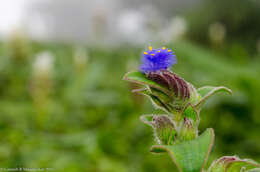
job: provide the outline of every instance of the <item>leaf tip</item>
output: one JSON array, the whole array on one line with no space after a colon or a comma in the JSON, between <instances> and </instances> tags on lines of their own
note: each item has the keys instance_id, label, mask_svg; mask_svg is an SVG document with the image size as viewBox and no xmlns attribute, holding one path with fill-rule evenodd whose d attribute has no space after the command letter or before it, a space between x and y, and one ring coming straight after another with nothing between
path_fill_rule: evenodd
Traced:
<instances>
[{"instance_id":1,"label":"leaf tip","mask_svg":"<svg viewBox=\"0 0 260 172\"><path fill-rule=\"evenodd\" d=\"M144 115L140 116L140 119L143 123L151 126L152 124L152 119L154 115L150 114L151 115Z\"/></svg>"},{"instance_id":2,"label":"leaf tip","mask_svg":"<svg viewBox=\"0 0 260 172\"><path fill-rule=\"evenodd\" d=\"M220 87L226 91L231 95L233 94L231 89L230 89L226 87L222 87L224 86Z\"/></svg>"},{"instance_id":3,"label":"leaf tip","mask_svg":"<svg viewBox=\"0 0 260 172\"><path fill-rule=\"evenodd\" d=\"M131 72L127 72L123 77L122 80L128 81L128 74Z\"/></svg>"},{"instance_id":4,"label":"leaf tip","mask_svg":"<svg viewBox=\"0 0 260 172\"><path fill-rule=\"evenodd\" d=\"M166 147L161 145L154 145L150 148L150 152L155 153L155 154L158 153L163 153L168 151Z\"/></svg>"}]
</instances>

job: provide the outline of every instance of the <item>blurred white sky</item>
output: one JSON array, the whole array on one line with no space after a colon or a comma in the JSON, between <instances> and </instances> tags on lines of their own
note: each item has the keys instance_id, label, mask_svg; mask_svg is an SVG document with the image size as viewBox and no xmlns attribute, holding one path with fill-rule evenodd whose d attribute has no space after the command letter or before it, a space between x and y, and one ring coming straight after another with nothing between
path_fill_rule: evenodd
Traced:
<instances>
[{"instance_id":1,"label":"blurred white sky","mask_svg":"<svg viewBox=\"0 0 260 172\"><path fill-rule=\"evenodd\" d=\"M110 44L123 42L139 44L146 42L160 40L162 36L159 34L155 35L154 33L160 33L162 29L171 27L171 22L174 16L178 14L181 8L188 4L183 4L183 0L163 0L159 1L165 6L161 7L157 0L2 0L0 3L0 37L5 38L15 31L21 31L32 39L43 40L80 41L92 43L106 43ZM200 0L188 0L184 2L194 2ZM166 29L165 33L169 36L168 29ZM165 12L165 9L170 9L170 12ZM175 29L175 28L170 28L170 30Z\"/></svg>"},{"instance_id":2,"label":"blurred white sky","mask_svg":"<svg viewBox=\"0 0 260 172\"><path fill-rule=\"evenodd\" d=\"M30 1L31 0L2 0L0 3L0 34L2 35L7 34L14 29L20 25L22 21L22 17L26 9L26 7Z\"/></svg>"}]
</instances>

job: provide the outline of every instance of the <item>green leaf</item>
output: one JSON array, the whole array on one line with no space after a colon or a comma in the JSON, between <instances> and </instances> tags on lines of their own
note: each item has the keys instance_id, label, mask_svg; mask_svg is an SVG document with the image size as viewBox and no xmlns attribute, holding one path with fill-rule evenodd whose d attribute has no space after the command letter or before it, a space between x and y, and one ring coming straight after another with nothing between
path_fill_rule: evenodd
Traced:
<instances>
[{"instance_id":1,"label":"green leaf","mask_svg":"<svg viewBox=\"0 0 260 172\"><path fill-rule=\"evenodd\" d=\"M201 99L201 95L200 95L195 87L190 83L188 83L189 88L190 92L190 100L189 100L192 105L193 105L197 104L200 100Z\"/></svg>"},{"instance_id":2,"label":"green leaf","mask_svg":"<svg viewBox=\"0 0 260 172\"><path fill-rule=\"evenodd\" d=\"M208 98L215 94L219 92L226 92L230 94L232 94L232 91L229 89L225 87L221 86L217 87L211 86L206 86L202 87L198 89L197 90L198 93L200 94L201 98L199 102L194 106L199 107L200 107L205 103Z\"/></svg>"},{"instance_id":3,"label":"green leaf","mask_svg":"<svg viewBox=\"0 0 260 172\"><path fill-rule=\"evenodd\" d=\"M260 167L260 165L253 161L248 159L241 159L235 156L224 156L213 162L208 170L208 172L240 172Z\"/></svg>"},{"instance_id":4,"label":"green leaf","mask_svg":"<svg viewBox=\"0 0 260 172\"><path fill-rule=\"evenodd\" d=\"M138 71L134 71L136 72L130 72L126 73L124 77L123 78L124 80L135 83L143 85L147 85L153 88L159 89L160 90L167 94L169 93L169 90L165 87L151 80L147 79L146 75Z\"/></svg>"},{"instance_id":5,"label":"green leaf","mask_svg":"<svg viewBox=\"0 0 260 172\"><path fill-rule=\"evenodd\" d=\"M214 133L213 129L207 129L206 131L197 138L193 140L179 143L175 145L168 146L158 145L152 146L151 151L151 152L156 153L168 152L168 153L173 161L176 165L180 172L201 172L206 163L210 152L212 148L214 140Z\"/></svg>"},{"instance_id":6,"label":"green leaf","mask_svg":"<svg viewBox=\"0 0 260 172\"><path fill-rule=\"evenodd\" d=\"M256 163L249 160L242 160L234 162L227 168L226 172L236 172L242 170L242 169L247 170L252 169L258 167L260 167L259 164Z\"/></svg>"}]
</instances>

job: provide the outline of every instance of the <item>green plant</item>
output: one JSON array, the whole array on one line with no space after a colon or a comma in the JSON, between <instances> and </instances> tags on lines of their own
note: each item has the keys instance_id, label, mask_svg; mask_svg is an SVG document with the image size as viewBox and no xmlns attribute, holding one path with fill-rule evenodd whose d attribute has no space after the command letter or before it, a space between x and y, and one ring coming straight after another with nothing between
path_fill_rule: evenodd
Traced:
<instances>
[{"instance_id":1,"label":"green plant","mask_svg":"<svg viewBox=\"0 0 260 172\"><path fill-rule=\"evenodd\" d=\"M199 135L198 129L200 120L200 111L206 101L213 95L219 92L225 92L232 94L231 90L222 86L217 87L209 86L205 86L197 89L190 83L171 71L170 68L177 62L173 51L164 47L157 49L150 47L148 51L145 51L142 60L142 64L139 71L131 72L128 73L124 76L124 80L141 85L143 87L132 91L149 97L155 107L166 112L164 115L144 115L140 117L142 121L153 128L156 141L158 144L151 147L151 152L156 153L161 153L166 152L168 153L180 172L257 172L260 165L252 160L245 159L241 159L235 156L224 156L213 162L208 169L204 169L206 164L214 142L214 130L210 128Z\"/></svg>"}]
</instances>

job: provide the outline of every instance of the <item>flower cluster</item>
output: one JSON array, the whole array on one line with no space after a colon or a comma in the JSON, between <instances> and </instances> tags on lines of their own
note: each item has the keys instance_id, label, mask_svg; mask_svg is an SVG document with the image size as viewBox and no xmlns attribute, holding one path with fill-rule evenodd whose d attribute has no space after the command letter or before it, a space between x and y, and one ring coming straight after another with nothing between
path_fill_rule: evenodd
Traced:
<instances>
[{"instance_id":1,"label":"flower cluster","mask_svg":"<svg viewBox=\"0 0 260 172\"><path fill-rule=\"evenodd\" d=\"M147 52L146 50L143 54L142 63L139 69L141 72L146 74L152 72L157 72L157 71L169 69L172 65L177 63L176 57L173 51L172 50L165 47L164 47L157 49L153 49L150 45Z\"/></svg>"}]
</instances>

